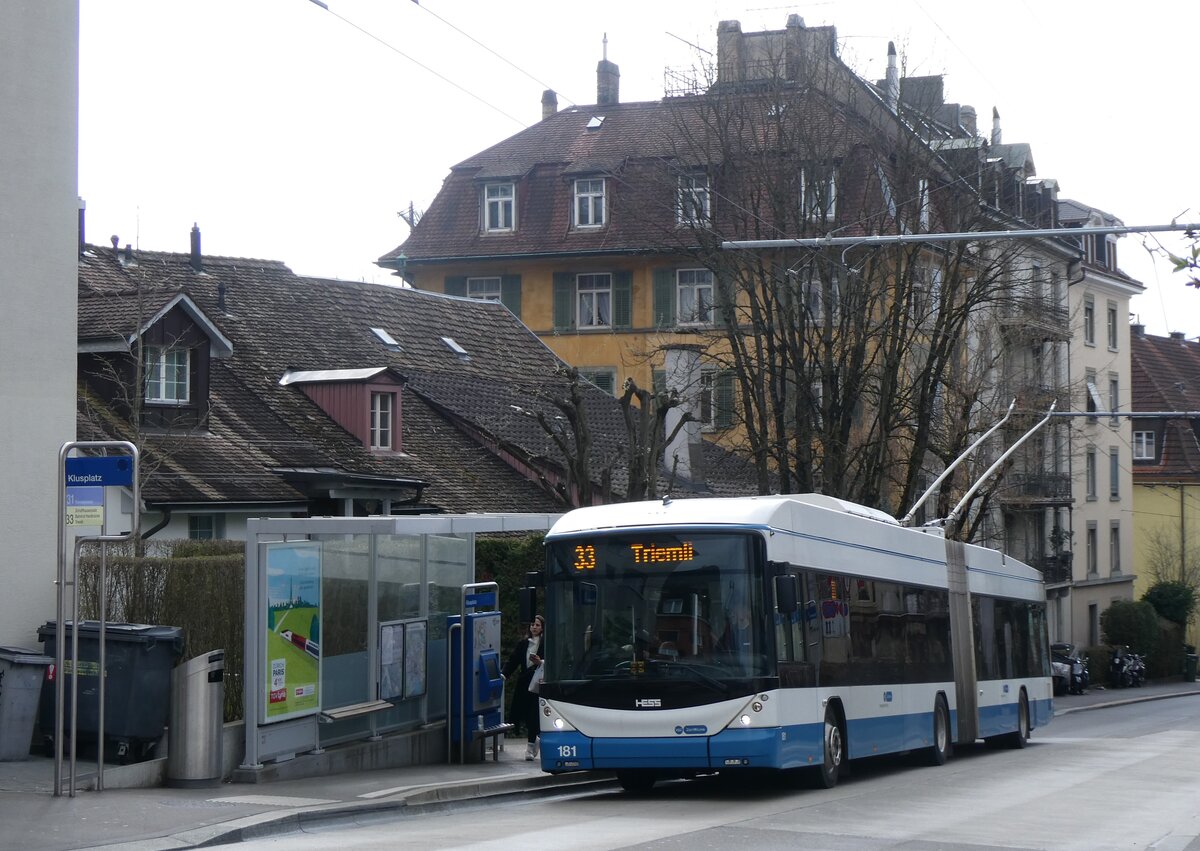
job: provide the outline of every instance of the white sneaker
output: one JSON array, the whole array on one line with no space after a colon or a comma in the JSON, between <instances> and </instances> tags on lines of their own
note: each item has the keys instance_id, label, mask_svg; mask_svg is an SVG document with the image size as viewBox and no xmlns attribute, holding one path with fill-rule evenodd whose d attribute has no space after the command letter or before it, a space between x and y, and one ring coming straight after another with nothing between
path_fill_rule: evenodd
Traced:
<instances>
[{"instance_id":1,"label":"white sneaker","mask_svg":"<svg viewBox=\"0 0 1200 851\"><path fill-rule=\"evenodd\" d=\"M528 743L525 756L525 761L533 761L537 754L537 743Z\"/></svg>"}]
</instances>

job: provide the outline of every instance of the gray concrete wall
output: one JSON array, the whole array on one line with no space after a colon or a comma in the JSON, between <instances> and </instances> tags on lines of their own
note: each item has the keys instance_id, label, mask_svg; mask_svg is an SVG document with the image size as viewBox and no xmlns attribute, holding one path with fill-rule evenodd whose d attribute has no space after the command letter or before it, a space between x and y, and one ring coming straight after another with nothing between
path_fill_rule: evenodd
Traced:
<instances>
[{"instance_id":1,"label":"gray concrete wall","mask_svg":"<svg viewBox=\"0 0 1200 851\"><path fill-rule=\"evenodd\" d=\"M75 438L76 310L78 205L77 192L79 0L3 0L0 9L0 199L0 482L0 644L37 648L36 627L54 615L57 512L57 458L60 444Z\"/></svg>"}]
</instances>

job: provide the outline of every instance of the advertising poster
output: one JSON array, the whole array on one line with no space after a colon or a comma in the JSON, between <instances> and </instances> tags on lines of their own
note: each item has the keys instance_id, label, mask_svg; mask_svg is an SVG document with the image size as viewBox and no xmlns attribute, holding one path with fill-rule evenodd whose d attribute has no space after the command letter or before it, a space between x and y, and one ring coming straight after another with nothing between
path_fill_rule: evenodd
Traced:
<instances>
[{"instance_id":1,"label":"advertising poster","mask_svg":"<svg viewBox=\"0 0 1200 851\"><path fill-rule=\"evenodd\" d=\"M265 683L264 722L272 722L313 714L320 710L320 677L321 589L320 544L315 542L288 542L266 544L266 585Z\"/></svg>"},{"instance_id":2,"label":"advertising poster","mask_svg":"<svg viewBox=\"0 0 1200 851\"><path fill-rule=\"evenodd\" d=\"M405 699L420 696L426 693L427 659L426 653L427 643L427 625L425 621L415 621L407 624L405 629L404 672Z\"/></svg>"},{"instance_id":3,"label":"advertising poster","mask_svg":"<svg viewBox=\"0 0 1200 851\"><path fill-rule=\"evenodd\" d=\"M380 624L380 673L379 698L385 701L404 697L404 626L400 621Z\"/></svg>"}]
</instances>

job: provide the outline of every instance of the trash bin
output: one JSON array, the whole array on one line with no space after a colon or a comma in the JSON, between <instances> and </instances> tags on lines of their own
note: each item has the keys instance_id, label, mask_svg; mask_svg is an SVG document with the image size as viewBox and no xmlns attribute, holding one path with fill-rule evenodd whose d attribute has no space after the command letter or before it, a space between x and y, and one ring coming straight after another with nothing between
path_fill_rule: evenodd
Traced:
<instances>
[{"instance_id":1,"label":"trash bin","mask_svg":"<svg viewBox=\"0 0 1200 851\"><path fill-rule=\"evenodd\" d=\"M1185 655L1185 663L1184 680L1190 682L1195 682L1197 678L1198 654L1193 653Z\"/></svg>"},{"instance_id":2,"label":"trash bin","mask_svg":"<svg viewBox=\"0 0 1200 851\"><path fill-rule=\"evenodd\" d=\"M175 787L198 787L219 785L223 776L222 753L225 654L223 650L217 650L194 658L176 667L171 673L171 704L168 737L167 785Z\"/></svg>"},{"instance_id":3,"label":"trash bin","mask_svg":"<svg viewBox=\"0 0 1200 851\"><path fill-rule=\"evenodd\" d=\"M151 758L168 720L171 669L182 653L182 629L178 627L109 622L106 627L105 745L113 748L115 758L124 763ZM72 629L69 621L62 637L65 644L65 693L64 730L69 736L71 721L71 673L78 669L78 722L76 730L79 742L96 742L99 732L99 621L82 621L79 625L79 665L71 660ZM44 683L39 715L40 726L48 747L52 749L55 726L56 688L52 678ZM49 621L37 631L47 656L55 657L59 635L57 622Z\"/></svg>"},{"instance_id":4,"label":"trash bin","mask_svg":"<svg viewBox=\"0 0 1200 851\"><path fill-rule=\"evenodd\" d=\"M22 760L29 757L34 723L37 712L45 670L54 660L34 650L8 646L0 646L0 761Z\"/></svg>"}]
</instances>

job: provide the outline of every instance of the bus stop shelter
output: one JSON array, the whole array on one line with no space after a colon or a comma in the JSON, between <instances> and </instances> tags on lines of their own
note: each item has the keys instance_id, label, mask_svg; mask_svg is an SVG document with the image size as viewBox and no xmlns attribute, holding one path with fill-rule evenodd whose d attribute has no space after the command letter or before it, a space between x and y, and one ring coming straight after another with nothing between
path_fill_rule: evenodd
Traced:
<instances>
[{"instance_id":1,"label":"bus stop shelter","mask_svg":"<svg viewBox=\"0 0 1200 851\"><path fill-rule=\"evenodd\" d=\"M260 519L248 523L246 550L244 668L245 770L354 740L380 740L385 735L437 727L447 719L447 617L459 614L462 587L475 581L475 537L480 534L548 531L558 515L513 513L345 518Z\"/></svg>"}]
</instances>

